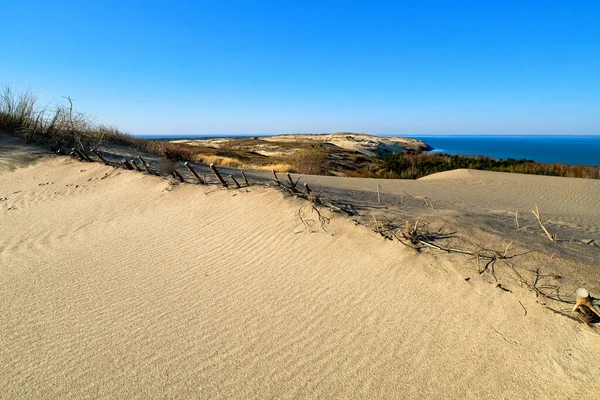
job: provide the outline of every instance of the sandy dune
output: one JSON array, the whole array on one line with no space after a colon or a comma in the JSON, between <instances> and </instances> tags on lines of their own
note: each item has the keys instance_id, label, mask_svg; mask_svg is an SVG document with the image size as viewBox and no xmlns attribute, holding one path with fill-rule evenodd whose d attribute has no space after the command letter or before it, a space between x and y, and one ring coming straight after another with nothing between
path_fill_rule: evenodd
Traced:
<instances>
[{"instance_id":1,"label":"sandy dune","mask_svg":"<svg viewBox=\"0 0 600 400\"><path fill-rule=\"evenodd\" d=\"M540 305L530 291L516 287L508 294L478 276L472 263L458 256L419 254L336 215L328 226L329 232L309 233L297 216L305 202L284 198L274 189L255 187L240 191L172 184L165 179L54 156L16 164L17 152L3 151L0 169L0 227L0 393L2 398L350 398L597 398L600 388L600 340L596 329L557 315ZM402 186L450 194L446 201L459 201L458 181L471 183L463 193L463 199L489 174L458 172L449 177L440 176ZM593 200L573 191L573 212ZM501 177L486 185L501 193L512 178ZM543 188L543 177L527 177L515 197L535 182ZM595 193L582 182L583 193ZM305 207L305 218L316 217Z\"/></svg>"}]
</instances>

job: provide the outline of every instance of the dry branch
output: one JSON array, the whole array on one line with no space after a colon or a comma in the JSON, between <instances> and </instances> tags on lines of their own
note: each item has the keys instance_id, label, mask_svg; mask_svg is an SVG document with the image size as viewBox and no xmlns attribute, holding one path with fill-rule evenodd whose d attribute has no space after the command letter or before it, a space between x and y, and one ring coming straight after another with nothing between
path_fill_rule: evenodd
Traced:
<instances>
[{"instance_id":1,"label":"dry branch","mask_svg":"<svg viewBox=\"0 0 600 400\"><path fill-rule=\"evenodd\" d=\"M552 241L555 241L555 239L546 228L542 222L541 220L541 216L537 205L535 205L535 211L532 211L533 215L534 214L538 221L541 227L545 233L548 238Z\"/></svg>"}]
</instances>

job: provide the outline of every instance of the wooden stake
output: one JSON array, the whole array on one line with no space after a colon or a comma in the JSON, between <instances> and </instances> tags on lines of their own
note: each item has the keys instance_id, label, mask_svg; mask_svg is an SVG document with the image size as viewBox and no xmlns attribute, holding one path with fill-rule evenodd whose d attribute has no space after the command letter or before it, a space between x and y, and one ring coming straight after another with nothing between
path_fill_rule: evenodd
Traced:
<instances>
[{"instance_id":1,"label":"wooden stake","mask_svg":"<svg viewBox=\"0 0 600 400\"><path fill-rule=\"evenodd\" d=\"M130 163L133 165L137 171L142 172L143 172L141 168L139 166L133 158L132 160L131 158Z\"/></svg>"},{"instance_id":2,"label":"wooden stake","mask_svg":"<svg viewBox=\"0 0 600 400\"><path fill-rule=\"evenodd\" d=\"M250 186L247 178L244 172L245 171L241 171L241 173L245 182L246 186L248 187Z\"/></svg>"},{"instance_id":3,"label":"wooden stake","mask_svg":"<svg viewBox=\"0 0 600 400\"><path fill-rule=\"evenodd\" d=\"M593 304L591 296L588 291L584 288L579 288L576 292L577 300L576 298L576 303L573 309L574 312L578 310L579 308L583 306L587 308L594 313L600 318L600 314Z\"/></svg>"},{"instance_id":4,"label":"wooden stake","mask_svg":"<svg viewBox=\"0 0 600 400\"><path fill-rule=\"evenodd\" d=\"M303 183L305 184L303 185L305 190L307 194L308 195L310 196L312 192L312 191L309 187L307 183Z\"/></svg>"},{"instance_id":5,"label":"wooden stake","mask_svg":"<svg viewBox=\"0 0 600 400\"><path fill-rule=\"evenodd\" d=\"M190 172L194 175L197 180L199 184L203 185L207 184L206 183L196 172L191 165L187 162L184 163L184 164Z\"/></svg>"},{"instance_id":6,"label":"wooden stake","mask_svg":"<svg viewBox=\"0 0 600 400\"><path fill-rule=\"evenodd\" d=\"M134 167L125 159L123 159L122 162L124 166L127 170L134 170Z\"/></svg>"},{"instance_id":7,"label":"wooden stake","mask_svg":"<svg viewBox=\"0 0 600 400\"><path fill-rule=\"evenodd\" d=\"M295 189L296 185L293 180L290 174L291 173L286 173L287 177L292 188L293 189Z\"/></svg>"},{"instance_id":8,"label":"wooden stake","mask_svg":"<svg viewBox=\"0 0 600 400\"><path fill-rule=\"evenodd\" d=\"M97 149L91 149L90 151L100 159L104 164L108 165L109 163L99 152Z\"/></svg>"},{"instance_id":9,"label":"wooden stake","mask_svg":"<svg viewBox=\"0 0 600 400\"><path fill-rule=\"evenodd\" d=\"M280 182L274 169L273 168L272 172L274 176L277 183L280 184Z\"/></svg>"},{"instance_id":10,"label":"wooden stake","mask_svg":"<svg viewBox=\"0 0 600 400\"><path fill-rule=\"evenodd\" d=\"M209 166L213 173L221 184L225 187L226 187L227 189L228 185L224 179L221 176L217 169L214 165L214 163L211 163Z\"/></svg>"},{"instance_id":11,"label":"wooden stake","mask_svg":"<svg viewBox=\"0 0 600 400\"><path fill-rule=\"evenodd\" d=\"M181 183L185 183L185 180L181 174L175 169L172 173L173 176L178 179Z\"/></svg>"},{"instance_id":12,"label":"wooden stake","mask_svg":"<svg viewBox=\"0 0 600 400\"><path fill-rule=\"evenodd\" d=\"M152 170L147 162L140 156L138 156L138 158L144 167L147 172L152 175L156 175L153 170Z\"/></svg>"},{"instance_id":13,"label":"wooden stake","mask_svg":"<svg viewBox=\"0 0 600 400\"><path fill-rule=\"evenodd\" d=\"M237 188L241 188L240 184L238 182L233 175L229 175L229 177L233 180L236 185Z\"/></svg>"},{"instance_id":14,"label":"wooden stake","mask_svg":"<svg viewBox=\"0 0 600 400\"><path fill-rule=\"evenodd\" d=\"M82 149L78 151L81 153L85 160L89 161L90 162L94 162L94 160L89 156L85 150L85 149L82 148Z\"/></svg>"},{"instance_id":15,"label":"wooden stake","mask_svg":"<svg viewBox=\"0 0 600 400\"><path fill-rule=\"evenodd\" d=\"M81 151L74 147L73 149L72 147L72 153L73 153L82 161L88 161L84 156Z\"/></svg>"}]
</instances>

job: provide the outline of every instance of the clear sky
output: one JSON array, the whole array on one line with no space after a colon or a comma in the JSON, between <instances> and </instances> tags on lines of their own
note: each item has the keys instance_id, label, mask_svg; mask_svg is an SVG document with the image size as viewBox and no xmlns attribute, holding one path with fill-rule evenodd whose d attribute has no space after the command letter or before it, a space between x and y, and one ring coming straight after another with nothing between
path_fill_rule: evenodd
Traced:
<instances>
[{"instance_id":1,"label":"clear sky","mask_svg":"<svg viewBox=\"0 0 600 400\"><path fill-rule=\"evenodd\" d=\"M133 134L258 134L344 131L391 134L600 134L600 0L408 1L245 1L225 0L189 1L56 1L0 0L2 49L0 57L0 84L19 89L30 89L40 95L42 102L63 101L62 96L74 97L76 108Z\"/></svg>"}]
</instances>

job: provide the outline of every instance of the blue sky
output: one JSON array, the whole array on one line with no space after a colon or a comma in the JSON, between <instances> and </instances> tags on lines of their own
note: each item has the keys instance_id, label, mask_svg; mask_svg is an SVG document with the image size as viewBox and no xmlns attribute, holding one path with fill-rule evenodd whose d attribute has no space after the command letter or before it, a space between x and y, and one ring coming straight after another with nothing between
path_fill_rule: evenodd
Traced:
<instances>
[{"instance_id":1,"label":"blue sky","mask_svg":"<svg viewBox=\"0 0 600 400\"><path fill-rule=\"evenodd\" d=\"M3 15L0 31L3 49L0 61L0 84L19 89L30 89L39 94L42 104L63 100L61 96L72 96L78 109L133 134L258 134L349 131L382 134L600 134L600 1L558 1L294 1L57 1L0 0Z\"/></svg>"}]
</instances>

